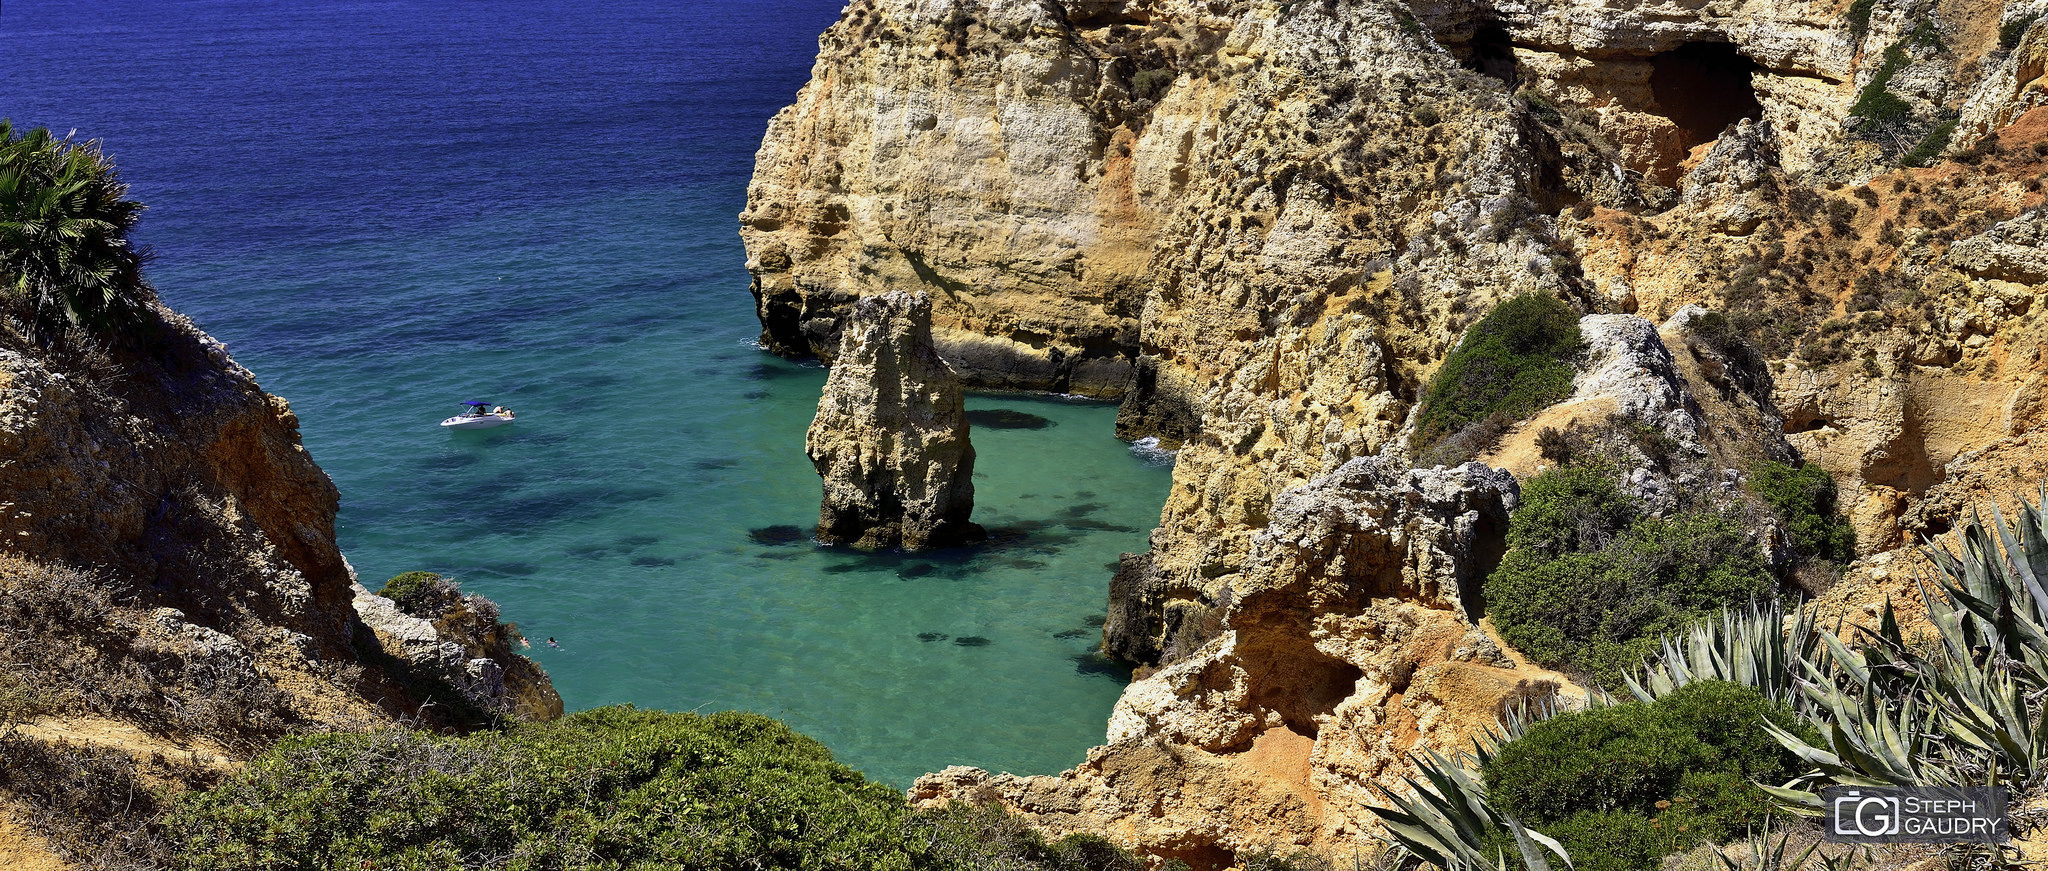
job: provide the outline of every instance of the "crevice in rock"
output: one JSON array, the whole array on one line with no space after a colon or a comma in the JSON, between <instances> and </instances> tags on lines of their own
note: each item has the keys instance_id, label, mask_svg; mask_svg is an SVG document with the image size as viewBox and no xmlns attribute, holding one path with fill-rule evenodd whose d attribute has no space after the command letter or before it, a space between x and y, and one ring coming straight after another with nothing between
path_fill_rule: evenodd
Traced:
<instances>
[{"instance_id":1,"label":"crevice in rock","mask_svg":"<svg viewBox=\"0 0 2048 871\"><path fill-rule=\"evenodd\" d=\"M1511 36L1502 24L1495 22L1480 27L1463 47L1461 62L1469 69L1500 81L1512 90L1521 80L1521 71L1514 53Z\"/></svg>"},{"instance_id":2,"label":"crevice in rock","mask_svg":"<svg viewBox=\"0 0 2048 871\"><path fill-rule=\"evenodd\" d=\"M1652 96L1661 112L1687 135L1684 144L1687 150L1718 139L1724 129L1742 119L1762 120L1764 111L1753 84L1753 74L1761 68L1728 43L1694 42L1650 57Z\"/></svg>"}]
</instances>

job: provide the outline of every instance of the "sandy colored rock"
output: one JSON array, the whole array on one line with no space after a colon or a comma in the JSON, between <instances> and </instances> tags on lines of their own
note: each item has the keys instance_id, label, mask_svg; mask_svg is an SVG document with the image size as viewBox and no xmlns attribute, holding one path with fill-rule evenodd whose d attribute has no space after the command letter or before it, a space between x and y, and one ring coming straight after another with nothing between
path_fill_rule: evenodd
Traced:
<instances>
[{"instance_id":1,"label":"sandy colored rock","mask_svg":"<svg viewBox=\"0 0 2048 871\"><path fill-rule=\"evenodd\" d=\"M1402 772L1400 752L1467 729L1528 675L1508 650L1485 651L1455 583L1407 586L1361 610L1300 604L1300 632L1253 632L1246 596L1289 494L1373 456L1397 460L1429 379L1468 326L1503 299L1529 292L1565 299L1608 337L1570 400L1511 430L1485 459L1524 475L1544 468L1536 434L1622 418L1651 422L1684 453L1686 472L1629 476L1630 492L1653 500L1698 487L1740 493L1742 477L1763 461L1816 463L1835 477L1865 556L1822 600L1835 613L1860 611L1900 589L1882 558L2035 473L2032 439L2048 419L2041 241L2027 212L2042 205L2048 107L2039 107L2041 25L2009 53L1998 48L1998 25L2041 11L2039 3L1878 2L1855 33L1839 2L1746 0L1691 6L1588 0L1543 5L1341 3L856 0L824 39L811 82L765 137L742 225L766 344L782 353L832 356L854 301L899 288L931 294L936 345L970 385L1122 396L1117 433L1179 451L1171 487L1147 551L1125 557L1111 582L1105 649L1163 669L1129 687L1109 744L1057 779L954 773L926 792L994 794L1055 830L1094 828L1202 867L1223 867L1250 843L1344 845L1366 837L1354 792ZM1848 116L1895 44L1903 54L1886 85L1910 115L1896 130ZM1950 153L1970 160L1903 169L1897 163L1941 118L1964 117ZM1319 688L1359 669L1357 688L1325 712ZM1283 687L1289 704L1254 700L1259 686Z\"/></svg>"},{"instance_id":2,"label":"sandy colored rock","mask_svg":"<svg viewBox=\"0 0 2048 871\"><path fill-rule=\"evenodd\" d=\"M1367 806L1380 800L1374 789L1412 771L1407 755L1420 748L1455 749L1494 722L1505 705L1556 697L1583 702L1558 674L1521 665L1492 634L1465 613L1475 585L1501 556L1506 520L1519 492L1511 475L1472 463L1456 469L1410 470L1383 458L1361 458L1278 499L1272 523L1257 538L1250 568L1227 579L1233 593L1222 635L1128 687L1112 716L1106 745L1091 752L1087 763L1055 777L1017 777L955 767L920 779L909 794L916 803L998 800L1052 831L1100 831L1150 854L1218 867L1256 849L1298 846L1346 856L1379 826Z\"/></svg>"},{"instance_id":3,"label":"sandy colored rock","mask_svg":"<svg viewBox=\"0 0 2048 871\"><path fill-rule=\"evenodd\" d=\"M824 493L817 536L820 541L865 549L942 547L982 539L983 531L972 522L974 453L969 433L960 378L933 348L930 299L923 294L894 292L861 299L850 316L807 439L807 452L823 481Z\"/></svg>"}]
</instances>

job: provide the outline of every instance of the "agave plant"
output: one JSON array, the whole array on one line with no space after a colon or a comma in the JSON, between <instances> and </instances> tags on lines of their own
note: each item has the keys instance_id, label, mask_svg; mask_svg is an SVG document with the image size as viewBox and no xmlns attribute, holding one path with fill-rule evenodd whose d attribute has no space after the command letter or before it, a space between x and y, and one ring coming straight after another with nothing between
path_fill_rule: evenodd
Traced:
<instances>
[{"instance_id":1,"label":"agave plant","mask_svg":"<svg viewBox=\"0 0 2048 871\"><path fill-rule=\"evenodd\" d=\"M1399 846L1414 856L1446 871L1490 871L1509 867L1507 857L1498 853L1488 856L1485 845L1509 834L1517 845L1522 867L1532 871L1551 871L1546 853L1555 856L1567 869L1573 867L1568 853L1558 841L1528 828L1497 810L1488 802L1480 770L1501 745L1524 734L1532 724L1562 711L1559 704L1548 702L1532 708L1524 706L1505 713L1498 729L1489 729L1474 739L1471 751L1448 755L1429 749L1412 757L1421 778L1403 777L1407 794L1381 789L1392 808L1372 807Z\"/></svg>"},{"instance_id":2,"label":"agave plant","mask_svg":"<svg viewBox=\"0 0 2048 871\"><path fill-rule=\"evenodd\" d=\"M81 143L54 137L45 127L18 134L10 122L0 121L0 277L9 295L26 304L36 329L48 335L71 323L101 331L134 325L152 294L140 271L146 257L128 238L144 207L126 197L127 189L95 140Z\"/></svg>"},{"instance_id":3,"label":"agave plant","mask_svg":"<svg viewBox=\"0 0 2048 871\"><path fill-rule=\"evenodd\" d=\"M1959 532L1960 552L1929 547L1937 577L1921 582L1932 633L1924 642L1906 639L1888 603L1878 627L1858 629L1850 640L1823 630L1819 634L1827 655L1805 658L1801 664L1800 688L1826 736L1825 747L1814 747L1781 730L1771 730L1779 742L1813 766L1811 774L1772 792L1789 803L1816 810L1820 804L1812 789L1822 785L1956 785L2000 783L2020 790L2035 788L2048 773L2048 719L2040 699L2048 693L2048 599L2041 580L2048 572L2048 531L2042 505L2023 503L2012 520L1995 510L1990 524L1975 514Z\"/></svg>"},{"instance_id":4,"label":"agave plant","mask_svg":"<svg viewBox=\"0 0 2048 871\"><path fill-rule=\"evenodd\" d=\"M1725 681L1753 687L1772 700L1800 709L1802 698L1797 686L1802 664L1815 658L1823 633L1818 634L1810 611L1801 611L1787 628L1782 606L1774 600L1738 611L1725 609L1719 621L1706 621L1662 639L1661 655L1652 660L1640 676L1628 675L1625 686L1636 699L1650 702L1694 682L1706 680Z\"/></svg>"}]
</instances>

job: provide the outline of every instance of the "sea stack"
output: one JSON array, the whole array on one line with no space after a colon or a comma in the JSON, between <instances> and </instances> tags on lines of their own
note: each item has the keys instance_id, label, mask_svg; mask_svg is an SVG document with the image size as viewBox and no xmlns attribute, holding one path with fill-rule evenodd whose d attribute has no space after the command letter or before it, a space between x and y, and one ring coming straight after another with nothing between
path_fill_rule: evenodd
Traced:
<instances>
[{"instance_id":1,"label":"sea stack","mask_svg":"<svg viewBox=\"0 0 2048 871\"><path fill-rule=\"evenodd\" d=\"M866 549L927 549L980 540L985 532L972 522L974 451L970 441L960 377L938 354L932 341L930 298L924 294L895 291L860 299L845 325L836 358L807 438L807 452L824 481L818 536L822 542Z\"/></svg>"}]
</instances>

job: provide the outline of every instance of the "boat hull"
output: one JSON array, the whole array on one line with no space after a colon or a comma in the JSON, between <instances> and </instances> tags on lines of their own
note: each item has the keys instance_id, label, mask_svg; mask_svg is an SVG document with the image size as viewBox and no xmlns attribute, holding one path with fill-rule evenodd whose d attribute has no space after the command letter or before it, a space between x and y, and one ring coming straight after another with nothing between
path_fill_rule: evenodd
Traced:
<instances>
[{"instance_id":1,"label":"boat hull","mask_svg":"<svg viewBox=\"0 0 2048 871\"><path fill-rule=\"evenodd\" d=\"M449 418L441 422L440 426L447 429L456 430L464 430L485 429L509 424L513 422L512 418L500 415L485 415L478 417L457 416Z\"/></svg>"}]
</instances>

